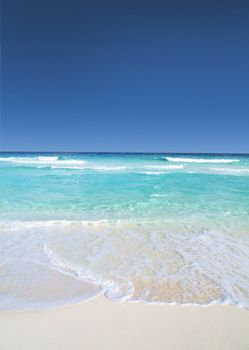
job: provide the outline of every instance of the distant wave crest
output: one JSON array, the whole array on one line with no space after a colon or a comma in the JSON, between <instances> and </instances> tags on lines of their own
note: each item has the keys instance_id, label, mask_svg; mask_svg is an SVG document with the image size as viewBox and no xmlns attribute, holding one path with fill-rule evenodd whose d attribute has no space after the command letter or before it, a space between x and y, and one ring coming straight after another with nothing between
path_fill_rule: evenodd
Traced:
<instances>
[{"instance_id":1,"label":"distant wave crest","mask_svg":"<svg viewBox=\"0 0 249 350\"><path fill-rule=\"evenodd\" d=\"M214 159L196 158L174 157L165 157L166 160L172 162L177 162L194 163L229 163L238 162L241 160L237 159L226 159L218 158Z\"/></svg>"},{"instance_id":2,"label":"distant wave crest","mask_svg":"<svg viewBox=\"0 0 249 350\"><path fill-rule=\"evenodd\" d=\"M36 157L2 157L0 158L0 162L7 162L16 164L29 165L43 165L47 166L56 165L60 166L61 165L63 166L82 165L86 163L84 160L70 159L59 159L59 157L55 156L40 156Z\"/></svg>"}]
</instances>

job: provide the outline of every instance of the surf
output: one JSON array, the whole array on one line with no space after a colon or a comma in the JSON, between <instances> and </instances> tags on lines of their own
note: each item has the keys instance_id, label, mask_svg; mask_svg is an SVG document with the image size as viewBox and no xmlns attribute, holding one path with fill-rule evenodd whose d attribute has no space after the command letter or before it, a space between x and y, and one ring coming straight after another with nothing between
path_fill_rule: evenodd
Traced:
<instances>
[{"instance_id":1,"label":"surf","mask_svg":"<svg viewBox=\"0 0 249 350\"><path fill-rule=\"evenodd\" d=\"M240 162L240 160L238 159L226 159L218 158L214 159L206 158L198 158L172 157L165 157L165 160L172 162L176 162L191 163L227 163Z\"/></svg>"}]
</instances>

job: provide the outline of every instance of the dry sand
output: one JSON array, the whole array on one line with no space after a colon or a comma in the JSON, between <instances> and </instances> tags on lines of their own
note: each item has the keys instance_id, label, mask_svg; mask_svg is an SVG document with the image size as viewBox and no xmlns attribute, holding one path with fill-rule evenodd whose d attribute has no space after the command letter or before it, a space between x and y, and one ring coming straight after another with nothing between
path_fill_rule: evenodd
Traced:
<instances>
[{"instance_id":1,"label":"dry sand","mask_svg":"<svg viewBox=\"0 0 249 350\"><path fill-rule=\"evenodd\" d=\"M88 302L53 310L20 312L0 312L0 350L7 350L80 350L104 349L113 350L180 350L196 350L214 350L218 349L227 350L249 350L249 310L241 309L234 307L221 305L205 307L150 305L139 303L111 303L102 296Z\"/></svg>"}]
</instances>

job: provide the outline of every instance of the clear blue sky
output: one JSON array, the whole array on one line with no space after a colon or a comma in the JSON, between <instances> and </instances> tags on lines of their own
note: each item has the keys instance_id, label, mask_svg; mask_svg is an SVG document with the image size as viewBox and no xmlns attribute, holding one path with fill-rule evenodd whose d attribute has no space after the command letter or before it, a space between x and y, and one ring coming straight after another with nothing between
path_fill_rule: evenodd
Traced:
<instances>
[{"instance_id":1,"label":"clear blue sky","mask_svg":"<svg viewBox=\"0 0 249 350\"><path fill-rule=\"evenodd\" d=\"M1 150L52 151L157 151L213 152L249 152L249 2L238 0L181 1L101 0L3 0L2 13L2 83Z\"/></svg>"}]
</instances>

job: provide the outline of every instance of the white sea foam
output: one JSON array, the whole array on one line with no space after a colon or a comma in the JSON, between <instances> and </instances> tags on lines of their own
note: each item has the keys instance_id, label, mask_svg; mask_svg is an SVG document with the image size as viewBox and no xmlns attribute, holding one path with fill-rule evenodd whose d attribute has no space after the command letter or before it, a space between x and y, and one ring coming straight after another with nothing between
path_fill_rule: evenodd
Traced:
<instances>
[{"instance_id":1,"label":"white sea foam","mask_svg":"<svg viewBox=\"0 0 249 350\"><path fill-rule=\"evenodd\" d=\"M247 168L231 168L233 167L226 168L214 167L210 168L208 167L206 168L201 167L197 168L186 169L186 173L189 174L195 174L218 175L237 176L249 176L249 169Z\"/></svg>"},{"instance_id":2,"label":"white sea foam","mask_svg":"<svg viewBox=\"0 0 249 350\"><path fill-rule=\"evenodd\" d=\"M160 171L161 170L173 170L182 169L184 165L145 165L141 166L137 165L131 166L113 166L95 165L91 166L89 163L85 168L86 169L90 169L98 171L119 171L126 170L132 172L137 172L137 169L149 169L160 170L158 171L153 172L147 171L149 172L144 172L142 173L151 174L160 174L165 173Z\"/></svg>"},{"instance_id":3,"label":"white sea foam","mask_svg":"<svg viewBox=\"0 0 249 350\"><path fill-rule=\"evenodd\" d=\"M142 172L137 172L138 174L153 175L160 175L167 174L170 172L155 171L140 171Z\"/></svg>"},{"instance_id":4,"label":"white sea foam","mask_svg":"<svg viewBox=\"0 0 249 350\"><path fill-rule=\"evenodd\" d=\"M126 170L128 168L125 166L102 166L94 165L86 164L88 165L77 166L73 165L73 166L68 165L64 165L60 166L59 165L50 167L53 169L63 169L84 170L100 172L118 172Z\"/></svg>"},{"instance_id":5,"label":"white sea foam","mask_svg":"<svg viewBox=\"0 0 249 350\"><path fill-rule=\"evenodd\" d=\"M37 158L38 160L47 162L48 161L57 161L58 159L58 157L56 156L50 156L52 157L46 156L38 156Z\"/></svg>"},{"instance_id":6,"label":"white sea foam","mask_svg":"<svg viewBox=\"0 0 249 350\"><path fill-rule=\"evenodd\" d=\"M98 171L118 171L127 169L127 167L125 166L99 166L95 165L97 166L91 166L91 167L89 166L84 168L92 169Z\"/></svg>"},{"instance_id":7,"label":"white sea foam","mask_svg":"<svg viewBox=\"0 0 249 350\"><path fill-rule=\"evenodd\" d=\"M228 174L232 173L239 174L249 174L249 169L247 168L242 168L238 169L232 168L211 168L209 169L215 172L219 172L218 173L222 172L222 174Z\"/></svg>"},{"instance_id":8,"label":"white sea foam","mask_svg":"<svg viewBox=\"0 0 249 350\"><path fill-rule=\"evenodd\" d=\"M150 195L151 198L155 197L156 198L161 198L166 197L166 195L155 193L154 193Z\"/></svg>"},{"instance_id":9,"label":"white sea foam","mask_svg":"<svg viewBox=\"0 0 249 350\"><path fill-rule=\"evenodd\" d=\"M93 227L97 227L102 225L106 225L109 221L104 219L102 220L34 220L30 221L12 220L11 222L7 220L1 220L0 223L0 230L5 230L22 231L20 232L27 230L33 229L46 228L54 228L61 229L65 227L74 228L76 224L78 228L79 227L83 227L85 228L89 226Z\"/></svg>"},{"instance_id":10,"label":"white sea foam","mask_svg":"<svg viewBox=\"0 0 249 350\"><path fill-rule=\"evenodd\" d=\"M183 169L184 166L182 165L148 165L146 166L145 167L145 168L152 169L163 169L168 170L166 169L172 170Z\"/></svg>"},{"instance_id":11,"label":"white sea foam","mask_svg":"<svg viewBox=\"0 0 249 350\"><path fill-rule=\"evenodd\" d=\"M79 170L83 170L86 168L83 166L75 166L71 165L73 166L67 165L58 165L56 166L52 166L49 168L54 169L62 169L60 170L66 169ZM39 168L47 168L46 164L45 166L39 166Z\"/></svg>"},{"instance_id":12,"label":"white sea foam","mask_svg":"<svg viewBox=\"0 0 249 350\"><path fill-rule=\"evenodd\" d=\"M219 158L213 159L206 158L208 159L202 158L194 158L176 157L166 157L164 158L168 161L175 162L192 163L229 163L238 162L241 160L237 159L223 159Z\"/></svg>"},{"instance_id":13,"label":"white sea foam","mask_svg":"<svg viewBox=\"0 0 249 350\"><path fill-rule=\"evenodd\" d=\"M72 261L59 256L51 248L52 263L60 265L67 271L69 267L73 273L86 282L94 283L102 288L106 296L113 301L136 300L161 303L176 302L182 304L196 304L227 303L246 306L249 301L247 293L249 282L247 267L249 262L249 242L248 238L232 236L213 231L205 231L201 233L174 235L162 235L163 231L150 233L149 240L141 232L131 231L120 223L117 228L120 233L113 242L113 234L108 230L108 226L102 227L101 234L93 237L89 236L81 242L77 240L79 245L89 246L96 245L96 249L88 258L88 267L81 264L75 264L73 254ZM140 291L141 295L136 296L132 275L140 279L148 279L147 271L153 271L154 276L151 281L152 285L157 281L163 286L168 281L177 281L185 291L183 295L171 295L172 300L168 298L167 294L158 294L157 288L150 289L149 285ZM205 292L206 288L211 290L210 298L194 302L197 295ZM133 255L134 245L138 250L143 249L146 243L146 255L136 257ZM109 259L108 257L111 251L116 252L120 259ZM212 288L216 288L218 294L213 296ZM122 264L122 268L116 267L117 260ZM97 263L101 260L107 266ZM102 242L100 246L98 244L100 236Z\"/></svg>"},{"instance_id":14,"label":"white sea foam","mask_svg":"<svg viewBox=\"0 0 249 350\"><path fill-rule=\"evenodd\" d=\"M70 221L0 222L1 246L0 263L5 264L7 273L0 276L16 283L10 284L10 292L16 296L21 290L26 296L24 308L32 306L33 297L39 298L41 287L44 294L44 282L51 281L47 276L54 269L73 278L101 288L106 297L113 301L141 301L149 303L172 303L197 305L206 305L212 303L226 303L249 307L249 276L247 267L249 263L249 239L247 235L227 234L212 230L171 234L162 223L136 225L134 222L80 221ZM6 310L10 300L4 294ZM48 270L39 268L40 264L45 264ZM89 293L81 296L81 300L89 297ZM42 270L42 278L37 278ZM28 288L32 285L32 292ZM72 297L74 292L69 292ZM15 309L15 304L10 306ZM66 288L70 288L70 283Z\"/></svg>"},{"instance_id":15,"label":"white sea foam","mask_svg":"<svg viewBox=\"0 0 249 350\"><path fill-rule=\"evenodd\" d=\"M17 164L28 165L49 166L71 166L75 165L76 166L83 165L87 162L83 160L73 159L59 159L59 157L53 156L55 157L39 156L37 157L1 157L0 160L2 162L7 162Z\"/></svg>"},{"instance_id":16,"label":"white sea foam","mask_svg":"<svg viewBox=\"0 0 249 350\"><path fill-rule=\"evenodd\" d=\"M52 264L58 267L60 271L64 273L68 273L85 282L94 284L99 287L103 290L105 296L110 300L118 302L125 301L129 300L133 293L134 289L132 282L128 278L116 276L111 279L106 278L99 273L95 273L87 268L81 265L76 265L71 263L67 261L57 254L52 250L45 245L44 248L44 252L49 258Z\"/></svg>"},{"instance_id":17,"label":"white sea foam","mask_svg":"<svg viewBox=\"0 0 249 350\"><path fill-rule=\"evenodd\" d=\"M49 167L52 169L62 169L82 170L105 171L122 171L128 168L127 166L117 165L118 166L101 165L88 163L84 160L76 159L61 159L58 157L54 157L41 156L37 157L4 157L0 158L0 162L4 162L8 163L25 165L30 166L34 166L38 168L45 168Z\"/></svg>"}]
</instances>

